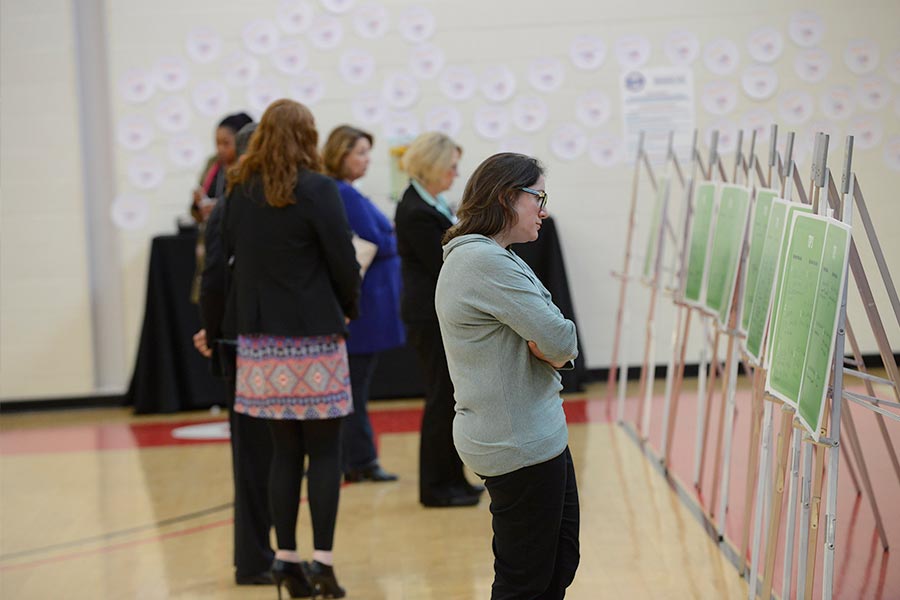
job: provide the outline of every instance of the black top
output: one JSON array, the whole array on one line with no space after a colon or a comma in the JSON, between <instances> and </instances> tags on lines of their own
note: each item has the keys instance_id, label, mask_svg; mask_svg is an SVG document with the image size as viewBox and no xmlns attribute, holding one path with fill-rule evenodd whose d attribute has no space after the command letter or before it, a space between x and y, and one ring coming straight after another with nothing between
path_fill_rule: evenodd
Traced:
<instances>
[{"instance_id":1,"label":"black top","mask_svg":"<svg viewBox=\"0 0 900 600\"><path fill-rule=\"evenodd\" d=\"M395 221L398 253L401 258L403 286L403 292L401 300L401 318L407 322L438 321L434 305L435 288L443 261L441 240L445 231L453 224L435 208L423 200L411 184L405 192L396 210Z\"/></svg>"},{"instance_id":2,"label":"black top","mask_svg":"<svg viewBox=\"0 0 900 600\"><path fill-rule=\"evenodd\" d=\"M233 257L231 282L224 318L223 335L250 334L265 334L296 337L347 333L345 317L356 318L360 286L359 269L351 239L352 235L337 187L332 178L308 171L301 171L294 191L295 203L282 208L274 208L265 202L263 186L259 175L233 189L224 206L223 225L224 257Z\"/></svg>"}]
</instances>

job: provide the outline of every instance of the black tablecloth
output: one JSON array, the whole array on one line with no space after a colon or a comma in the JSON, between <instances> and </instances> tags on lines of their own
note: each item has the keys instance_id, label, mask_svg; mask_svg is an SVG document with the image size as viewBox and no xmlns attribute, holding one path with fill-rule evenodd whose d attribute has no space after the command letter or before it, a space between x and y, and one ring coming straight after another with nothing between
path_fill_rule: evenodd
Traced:
<instances>
[{"instance_id":1,"label":"black tablecloth","mask_svg":"<svg viewBox=\"0 0 900 600\"><path fill-rule=\"evenodd\" d=\"M207 408L224 402L223 382L210 374L208 362L193 347L191 336L200 328L198 307L189 301L189 293L195 266L196 233L155 237L152 243L147 288L145 313L133 376L125 401L139 414L160 412L164 413ZM553 296L554 301L566 317L575 321L574 310L558 233L551 217L544 221L538 242L514 246L513 250L529 264ZM372 399L398 398L421 396L424 389L418 361L411 346L384 352L380 357L370 391ZM566 392L580 391L585 375L585 360L579 343L579 355L574 370L564 371L562 382Z\"/></svg>"}]
</instances>

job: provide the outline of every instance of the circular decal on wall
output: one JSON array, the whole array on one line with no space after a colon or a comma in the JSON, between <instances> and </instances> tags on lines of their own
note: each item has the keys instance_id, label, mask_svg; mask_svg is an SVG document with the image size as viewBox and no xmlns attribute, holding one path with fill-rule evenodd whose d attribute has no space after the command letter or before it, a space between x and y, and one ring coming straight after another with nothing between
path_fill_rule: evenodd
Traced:
<instances>
[{"instance_id":1,"label":"circular decal on wall","mask_svg":"<svg viewBox=\"0 0 900 600\"><path fill-rule=\"evenodd\" d=\"M302 72L306 67L308 63L308 53L305 45L301 42L294 40L281 42L272 55L272 61L278 71L288 75L296 75Z\"/></svg>"},{"instance_id":2,"label":"circular decal on wall","mask_svg":"<svg viewBox=\"0 0 900 600\"><path fill-rule=\"evenodd\" d=\"M815 102L812 95L803 91L790 91L782 94L778 101L778 110L780 117L788 124L793 125L797 125L807 122L812 116L815 109Z\"/></svg>"},{"instance_id":3,"label":"circular decal on wall","mask_svg":"<svg viewBox=\"0 0 900 600\"><path fill-rule=\"evenodd\" d=\"M242 38L245 46L250 52L260 55L271 53L278 45L280 34L278 29L274 23L269 20L260 19L249 22L243 29Z\"/></svg>"},{"instance_id":4,"label":"circular decal on wall","mask_svg":"<svg viewBox=\"0 0 900 600\"><path fill-rule=\"evenodd\" d=\"M355 0L320 0L321 4L327 10L339 14L349 11L355 5Z\"/></svg>"},{"instance_id":5,"label":"circular decal on wall","mask_svg":"<svg viewBox=\"0 0 900 600\"><path fill-rule=\"evenodd\" d=\"M856 98L862 108L868 111L877 111L887 106L892 96L892 92L891 85L884 79L878 76L874 76L862 80L857 83L856 90Z\"/></svg>"},{"instance_id":6,"label":"circular decal on wall","mask_svg":"<svg viewBox=\"0 0 900 600\"><path fill-rule=\"evenodd\" d=\"M188 33L186 40L186 50L189 57L194 61L198 63L210 63L219 57L222 47L222 39L217 33L210 29L206 28L197 28Z\"/></svg>"},{"instance_id":7,"label":"circular decal on wall","mask_svg":"<svg viewBox=\"0 0 900 600\"><path fill-rule=\"evenodd\" d=\"M157 106L155 113L155 119L159 127L164 131L170 133L175 133L184 131L190 124L192 115L190 107L187 101L183 98L179 96L173 96L162 100Z\"/></svg>"},{"instance_id":8,"label":"circular decal on wall","mask_svg":"<svg viewBox=\"0 0 900 600\"><path fill-rule=\"evenodd\" d=\"M304 71L295 80L288 93L289 97L299 102L308 106L313 106L325 95L325 85L319 73L314 71Z\"/></svg>"},{"instance_id":9,"label":"circular decal on wall","mask_svg":"<svg viewBox=\"0 0 900 600\"><path fill-rule=\"evenodd\" d=\"M891 170L900 172L900 136L894 136L887 141L884 148L883 155L885 162Z\"/></svg>"},{"instance_id":10,"label":"circular decal on wall","mask_svg":"<svg viewBox=\"0 0 900 600\"><path fill-rule=\"evenodd\" d=\"M580 95L576 101L576 115L579 121L584 125L588 127L596 127L603 124L609 119L610 113L610 99L606 93L599 91L590 91Z\"/></svg>"},{"instance_id":11,"label":"circular decal on wall","mask_svg":"<svg viewBox=\"0 0 900 600\"><path fill-rule=\"evenodd\" d=\"M480 86L482 94L486 99L492 102L504 102L513 96L516 88L516 80L512 70L504 65L499 65L486 68L482 73Z\"/></svg>"},{"instance_id":12,"label":"circular decal on wall","mask_svg":"<svg viewBox=\"0 0 900 600\"><path fill-rule=\"evenodd\" d=\"M646 37L639 35L629 35L618 38L615 43L615 52L617 60L623 69L636 69L641 67L648 61L651 51L651 46L650 42Z\"/></svg>"},{"instance_id":13,"label":"circular decal on wall","mask_svg":"<svg viewBox=\"0 0 900 600\"><path fill-rule=\"evenodd\" d=\"M369 125L375 124L383 120L386 112L386 106L380 93L375 91L370 90L360 94L354 99L352 109L355 118L359 121Z\"/></svg>"},{"instance_id":14,"label":"circular decal on wall","mask_svg":"<svg viewBox=\"0 0 900 600\"><path fill-rule=\"evenodd\" d=\"M770 111L763 109L756 109L746 112L741 120L741 128L744 132L745 153L749 153L753 131L756 133L756 144L755 151L758 157L763 156L764 148L760 145L769 139L771 126L775 121L775 117Z\"/></svg>"},{"instance_id":15,"label":"circular decal on wall","mask_svg":"<svg viewBox=\"0 0 900 600\"><path fill-rule=\"evenodd\" d=\"M477 79L474 73L470 68L461 66L449 66L443 72L440 78L439 86L443 94L452 100L459 101L468 100L474 93L477 86Z\"/></svg>"},{"instance_id":16,"label":"circular decal on wall","mask_svg":"<svg viewBox=\"0 0 900 600\"><path fill-rule=\"evenodd\" d=\"M709 43L704 50L703 59L708 70L713 73L719 75L726 75L732 73L738 66L740 59L739 51L737 46L733 41L726 39L718 39Z\"/></svg>"},{"instance_id":17,"label":"circular decal on wall","mask_svg":"<svg viewBox=\"0 0 900 600\"><path fill-rule=\"evenodd\" d=\"M412 43L421 43L426 41L433 35L436 25L435 18L431 11L422 6L412 6L403 11L399 17L398 22L398 28L403 38Z\"/></svg>"},{"instance_id":18,"label":"circular decal on wall","mask_svg":"<svg viewBox=\"0 0 900 600\"><path fill-rule=\"evenodd\" d=\"M386 115L383 125L383 132L387 139L401 141L409 140L419 135L420 129L417 117L413 113L407 112L397 112Z\"/></svg>"},{"instance_id":19,"label":"circular decal on wall","mask_svg":"<svg viewBox=\"0 0 900 600\"><path fill-rule=\"evenodd\" d=\"M825 92L820 99L820 104L822 112L828 119L835 120L842 120L848 118L854 113L855 109L852 92L850 86L834 86Z\"/></svg>"},{"instance_id":20,"label":"circular decal on wall","mask_svg":"<svg viewBox=\"0 0 900 600\"><path fill-rule=\"evenodd\" d=\"M143 190L148 190L158 187L162 182L165 176L165 169L162 163L156 156L146 154L133 157L129 162L127 170L129 180L134 187Z\"/></svg>"},{"instance_id":21,"label":"circular decal on wall","mask_svg":"<svg viewBox=\"0 0 900 600\"><path fill-rule=\"evenodd\" d=\"M266 78L262 78L252 84L247 91L247 100L251 109L261 114L274 101L284 97L283 91L279 83L272 79Z\"/></svg>"},{"instance_id":22,"label":"circular decal on wall","mask_svg":"<svg viewBox=\"0 0 900 600\"><path fill-rule=\"evenodd\" d=\"M500 106L492 105L485 105L476 110L474 117L474 127L476 132L484 138L491 140L497 140L503 137L507 134L509 127L509 115L506 109Z\"/></svg>"},{"instance_id":23,"label":"circular decal on wall","mask_svg":"<svg viewBox=\"0 0 900 600\"><path fill-rule=\"evenodd\" d=\"M554 58L541 58L533 61L530 65L528 79L530 84L539 91L546 92L553 92L560 88L564 79L564 66L561 60Z\"/></svg>"},{"instance_id":24,"label":"circular decal on wall","mask_svg":"<svg viewBox=\"0 0 900 600\"><path fill-rule=\"evenodd\" d=\"M594 70L600 67L604 62L606 55L606 46L604 42L601 38L590 35L583 35L577 37L571 42L569 50L569 55L572 62L575 67L582 70Z\"/></svg>"},{"instance_id":25,"label":"circular decal on wall","mask_svg":"<svg viewBox=\"0 0 900 600\"><path fill-rule=\"evenodd\" d=\"M536 95L524 95L516 98L512 104L512 121L517 128L525 132L535 132L543 128L547 120L549 112L547 103L540 97Z\"/></svg>"},{"instance_id":26,"label":"circular decal on wall","mask_svg":"<svg viewBox=\"0 0 900 600\"><path fill-rule=\"evenodd\" d=\"M175 56L171 56L158 59L155 64L153 69L157 86L161 89L168 92L173 92L181 90L185 88L190 78L190 71L187 63L183 58Z\"/></svg>"},{"instance_id":27,"label":"circular decal on wall","mask_svg":"<svg viewBox=\"0 0 900 600\"><path fill-rule=\"evenodd\" d=\"M773 63L781 56L784 45L782 33L773 27L767 26L758 29L752 32L748 38L747 43L748 53L753 60L763 63Z\"/></svg>"},{"instance_id":28,"label":"circular decal on wall","mask_svg":"<svg viewBox=\"0 0 900 600\"><path fill-rule=\"evenodd\" d=\"M729 113L735 109L738 97L736 85L729 81L716 81L705 84L701 91L701 103L705 110L710 113L716 115L723 115Z\"/></svg>"},{"instance_id":29,"label":"circular decal on wall","mask_svg":"<svg viewBox=\"0 0 900 600\"><path fill-rule=\"evenodd\" d=\"M246 86L253 82L259 75L260 67L259 61L255 57L243 52L239 51L229 56L226 62L227 66L224 75L226 83L233 86Z\"/></svg>"},{"instance_id":30,"label":"circular decal on wall","mask_svg":"<svg viewBox=\"0 0 900 600\"><path fill-rule=\"evenodd\" d=\"M382 91L385 100L389 106L399 109L405 109L410 107L416 103L419 97L419 84L415 77L405 72L398 71L388 74L384 79Z\"/></svg>"},{"instance_id":31,"label":"circular decal on wall","mask_svg":"<svg viewBox=\"0 0 900 600\"><path fill-rule=\"evenodd\" d=\"M854 147L864 150L869 150L874 148L881 142L883 135L883 128L880 120L873 116L867 115L855 119L851 122L848 128L848 135L854 135Z\"/></svg>"},{"instance_id":32,"label":"circular decal on wall","mask_svg":"<svg viewBox=\"0 0 900 600\"><path fill-rule=\"evenodd\" d=\"M306 32L311 26L315 10L311 2L307 0L281 0L276 11L276 20L279 26L285 33L292 34L300 34Z\"/></svg>"},{"instance_id":33,"label":"circular decal on wall","mask_svg":"<svg viewBox=\"0 0 900 600\"><path fill-rule=\"evenodd\" d=\"M342 42L344 33L342 23L336 17L326 14L314 16L312 25L309 32L309 38L314 47L325 50L335 48Z\"/></svg>"},{"instance_id":34,"label":"circular decal on wall","mask_svg":"<svg viewBox=\"0 0 900 600\"><path fill-rule=\"evenodd\" d=\"M196 136L190 135L183 135L170 138L168 145L168 155L171 162L178 167L191 168L198 166L205 157L204 146Z\"/></svg>"},{"instance_id":35,"label":"circular decal on wall","mask_svg":"<svg viewBox=\"0 0 900 600\"><path fill-rule=\"evenodd\" d=\"M879 51L877 45L871 40L862 39L849 42L845 50L844 55L845 63L852 73L859 75L866 74L871 72L877 68L879 61Z\"/></svg>"},{"instance_id":36,"label":"circular decal on wall","mask_svg":"<svg viewBox=\"0 0 900 600\"><path fill-rule=\"evenodd\" d=\"M462 128L462 116L459 110L455 106L447 105L433 107L427 112L424 119L425 128L429 131L438 131L454 138Z\"/></svg>"},{"instance_id":37,"label":"circular decal on wall","mask_svg":"<svg viewBox=\"0 0 900 600\"><path fill-rule=\"evenodd\" d=\"M623 159L623 145L620 137L607 133L601 133L592 137L589 144L589 155L592 162L596 165L602 168L611 168L621 163Z\"/></svg>"},{"instance_id":38,"label":"circular decal on wall","mask_svg":"<svg viewBox=\"0 0 900 600\"><path fill-rule=\"evenodd\" d=\"M588 142L586 134L575 124L568 123L562 125L556 129L552 136L550 143L551 152L561 160L570 161L577 159L584 153L587 148Z\"/></svg>"},{"instance_id":39,"label":"circular decal on wall","mask_svg":"<svg viewBox=\"0 0 900 600\"><path fill-rule=\"evenodd\" d=\"M152 73L141 69L130 69L123 74L119 80L119 90L123 99L131 103L143 103L153 96L155 92L156 81Z\"/></svg>"},{"instance_id":40,"label":"circular decal on wall","mask_svg":"<svg viewBox=\"0 0 900 600\"><path fill-rule=\"evenodd\" d=\"M796 45L806 48L817 46L822 41L825 31L825 25L823 20L818 14L807 11L802 11L793 14L790 18L788 28L789 36Z\"/></svg>"},{"instance_id":41,"label":"circular decal on wall","mask_svg":"<svg viewBox=\"0 0 900 600\"><path fill-rule=\"evenodd\" d=\"M693 32L685 30L677 30L668 34L664 43L664 50L668 59L673 65L682 66L687 66L693 63L699 55L700 45L699 39Z\"/></svg>"},{"instance_id":42,"label":"circular decal on wall","mask_svg":"<svg viewBox=\"0 0 900 600\"><path fill-rule=\"evenodd\" d=\"M887 72L890 79L896 84L900 84L900 50L895 50L887 60Z\"/></svg>"},{"instance_id":43,"label":"circular decal on wall","mask_svg":"<svg viewBox=\"0 0 900 600\"><path fill-rule=\"evenodd\" d=\"M229 96L226 86L220 82L215 80L209 80L198 83L193 89L192 94L192 99L195 107L200 114L207 116L217 116L223 113L228 105Z\"/></svg>"},{"instance_id":44,"label":"circular decal on wall","mask_svg":"<svg viewBox=\"0 0 900 600\"><path fill-rule=\"evenodd\" d=\"M151 143L155 136L154 130L151 124L145 117L136 115L122 117L117 126L117 139L121 146L129 150L135 151L144 149Z\"/></svg>"},{"instance_id":45,"label":"circular decal on wall","mask_svg":"<svg viewBox=\"0 0 900 600\"><path fill-rule=\"evenodd\" d=\"M743 90L751 99L758 100L764 100L769 98L776 92L778 85L778 76L773 68L766 66L751 66L744 70L741 80Z\"/></svg>"},{"instance_id":46,"label":"circular decal on wall","mask_svg":"<svg viewBox=\"0 0 900 600\"><path fill-rule=\"evenodd\" d=\"M794 69L798 76L805 82L814 83L821 81L829 72L831 68L831 60L827 53L823 50L818 48L814 48L798 52L794 61Z\"/></svg>"},{"instance_id":47,"label":"circular decal on wall","mask_svg":"<svg viewBox=\"0 0 900 600\"><path fill-rule=\"evenodd\" d=\"M732 120L728 119L719 119L712 122L708 127L705 135L707 147L710 147L712 140L713 132L718 130L719 134L717 150L719 155L732 153L736 150L737 136L738 128Z\"/></svg>"},{"instance_id":48,"label":"circular decal on wall","mask_svg":"<svg viewBox=\"0 0 900 600\"><path fill-rule=\"evenodd\" d=\"M365 83L371 79L375 72L376 65L374 56L370 53L362 50L352 48L343 52L339 65L339 70L344 80L348 83L353 85L357 85Z\"/></svg>"},{"instance_id":49,"label":"circular decal on wall","mask_svg":"<svg viewBox=\"0 0 900 600\"><path fill-rule=\"evenodd\" d=\"M439 47L429 44L422 44L412 48L410 54L410 68L414 75L422 79L432 79L443 69L445 62L445 58L444 51Z\"/></svg>"},{"instance_id":50,"label":"circular decal on wall","mask_svg":"<svg viewBox=\"0 0 900 600\"><path fill-rule=\"evenodd\" d=\"M389 29L390 19L387 9L379 3L375 2L367 2L359 7L355 12L353 18L354 28L360 36L366 39L377 39L383 37Z\"/></svg>"},{"instance_id":51,"label":"circular decal on wall","mask_svg":"<svg viewBox=\"0 0 900 600\"><path fill-rule=\"evenodd\" d=\"M146 224L149 214L149 206L147 202L143 197L132 194L120 194L115 199L110 208L110 217L115 226L123 230L130 231L141 229Z\"/></svg>"}]
</instances>

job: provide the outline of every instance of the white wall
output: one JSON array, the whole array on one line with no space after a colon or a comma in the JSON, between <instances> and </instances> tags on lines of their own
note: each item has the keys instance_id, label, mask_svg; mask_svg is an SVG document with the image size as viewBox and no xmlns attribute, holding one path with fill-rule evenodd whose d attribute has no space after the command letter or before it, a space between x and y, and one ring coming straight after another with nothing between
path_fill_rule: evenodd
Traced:
<instances>
[{"instance_id":1,"label":"white wall","mask_svg":"<svg viewBox=\"0 0 900 600\"><path fill-rule=\"evenodd\" d=\"M72 3L67 0L39 2L4 0L0 5L0 175L0 344L0 398L79 395L93 392L92 338L81 169L73 28Z\"/></svg>"},{"instance_id":2,"label":"white wall","mask_svg":"<svg viewBox=\"0 0 900 600\"><path fill-rule=\"evenodd\" d=\"M316 14L328 13L327 4L354 4L346 14L332 14L344 27L344 41L333 50L316 50L307 34L281 34L282 40L300 40L308 50L309 68L320 73L327 92L313 107L322 137L335 125L346 121L369 128L376 134L375 159L361 187L390 215L387 139L382 125L365 123L353 117L353 101L362 91L380 91L386 74L407 69L412 45L398 34L399 15L413 5L425 7L435 18L436 31L428 42L444 50L447 65L467 66L479 74L493 65L507 65L516 76L516 95L499 106L508 107L516 97L531 93L543 97L550 109L548 123L537 133L524 133L511 126L509 136L521 139L547 164L551 208L561 233L588 367L603 367L609 363L618 286L608 273L622 265L632 166L626 162L613 168L598 168L586 153L573 161L561 161L548 149L553 132L564 123L578 123L574 113L575 99L588 90L604 91L612 101L609 121L595 128L579 125L590 140L599 134L622 135L620 68L615 55L615 41L625 35L644 35L652 45L647 67L669 65L663 46L670 31L691 30L701 43L700 56L693 64L697 124L705 141L707 130L723 122L735 128L746 126L747 118L764 110L787 131L779 113L779 98L788 91L808 91L815 100L814 116L797 127L801 174L808 180L808 151L803 152L813 130L825 127L833 134L830 166L839 172L845 134L858 116L873 117L883 130L881 142L868 151L857 147L855 165L895 279L900 279L900 221L889 203L898 175L885 160L889 140L900 137L900 85L888 75L898 69L900 6L895 0L870 0L852 5L831 0L815 6L827 29L819 46L830 57L830 73L814 85L799 80L793 65L801 50L787 34L791 15L808 6L789 2L713 2L706 0L672 3L655 0L638 3L516 0L439 0L417 3L395 0L381 2L390 17L390 29L382 39L364 39L354 30L353 15L365 2L305 0ZM135 152L116 145L117 190L147 204L148 218L139 228L120 231L127 356L134 357L143 309L149 242L153 236L174 231L174 219L185 212L200 166L180 167L171 162L167 151L174 136L194 136L205 154L213 150L212 131L219 116L202 116L193 105L191 93L200 81L224 81L231 54L244 48L242 27L257 18L274 23L281 2L227 3L212 0L139 2L135 0L107 0L107 27L114 128L125 118L142 117L149 122L156 136L146 148ZM884 109L867 111L857 105L854 115L843 121L826 120L819 99L836 84L854 88L866 77L851 73L842 57L849 42L862 37L876 43L881 61L874 74L886 82L893 97ZM474 112L488 101L479 92L464 102L452 102L441 93L437 79L419 81L420 97L408 111L422 123L428 111L438 106L455 105L462 117L462 127L456 137L465 149L460 178L449 195L458 200L465 179L481 160L510 142L485 140L473 128ZM741 89L741 72L753 63L745 44L750 34L765 25L781 32L785 50L772 66L779 79L776 93L764 101L751 100ZM127 102L119 90L122 79L132 69L151 71L160 57L177 56L187 60L190 78L184 90L168 93L159 90L142 103ZM374 77L362 86L345 83L337 70L342 52L351 47L369 52L377 62ZM586 72L575 68L569 58L569 45L576 36L597 35L606 42L606 59L598 69ZM559 58L564 66L565 83L553 94L534 91L527 80L528 67L536 58ZM703 64L703 49L719 37L733 41L739 49L740 65L730 75L715 75ZM205 65L189 60L185 47L188 34L197 27L209 28L219 35L223 46L218 59ZM725 116L710 115L699 103L705 85L722 80L737 86L737 105ZM629 363L640 362L647 293L634 286L629 296L632 326L628 351ZM182 97L189 106L190 123L184 132L168 133L155 121L158 105L171 97ZM129 164L138 156L155 158L166 170L158 188L139 190L128 177ZM656 361L665 362L673 312L664 301L658 311ZM294 79L277 71L268 55L260 55L260 76L287 94ZM851 293L851 315L865 352L875 351L873 339L866 331L856 295ZM641 196L635 251L639 262L644 248L650 198ZM249 108L248 87L226 84L230 100L226 112ZM4 39L4 66L14 54L28 48L32 39L17 37L12 43ZM889 336L898 350L900 326L885 317ZM876 299L885 315L889 308L884 290L875 282ZM26 343L4 332L4 348ZM4 130L4 166L10 145ZM871 274L875 264L864 251ZM4 90L4 126L8 109Z\"/></svg>"}]
</instances>

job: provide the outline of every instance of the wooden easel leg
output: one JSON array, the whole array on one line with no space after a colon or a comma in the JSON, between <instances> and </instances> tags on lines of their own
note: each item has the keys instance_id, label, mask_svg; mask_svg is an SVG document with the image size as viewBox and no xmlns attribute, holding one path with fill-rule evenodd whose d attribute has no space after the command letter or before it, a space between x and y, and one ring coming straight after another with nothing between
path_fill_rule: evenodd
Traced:
<instances>
[{"instance_id":1,"label":"wooden easel leg","mask_svg":"<svg viewBox=\"0 0 900 600\"><path fill-rule=\"evenodd\" d=\"M773 583L775 556L775 549L780 531L786 469L789 450L789 442L792 430L793 410L783 406L782 411L781 426L777 440L777 463L773 480L773 490L765 556L765 564L762 594L762 598L771 598Z\"/></svg>"},{"instance_id":2,"label":"wooden easel leg","mask_svg":"<svg viewBox=\"0 0 900 600\"><path fill-rule=\"evenodd\" d=\"M814 449L815 454L813 472L813 478L810 502L809 541L808 553L806 558L805 597L812 598L815 568L818 546L818 528L821 511L822 490L824 479L824 471L825 449L815 444ZM823 430L819 434L823 436L827 433Z\"/></svg>"},{"instance_id":3,"label":"wooden easel leg","mask_svg":"<svg viewBox=\"0 0 900 600\"><path fill-rule=\"evenodd\" d=\"M665 453L665 468L669 467L674 434L674 429L677 417L678 405L683 384L684 376L686 351L687 347L692 316L693 312L689 307L685 307L687 313L681 338L681 342L672 395L672 406L669 415L668 421L666 425L667 429Z\"/></svg>"},{"instance_id":4,"label":"wooden easel leg","mask_svg":"<svg viewBox=\"0 0 900 600\"><path fill-rule=\"evenodd\" d=\"M762 368L758 367L754 372L752 389L751 408L751 426L748 456L748 464L745 488L744 513L741 541L739 548L741 560L741 567L740 571L742 575L746 574L748 566L748 556L750 540L751 518L753 511L753 493L756 486L756 478L759 465L759 449L763 411L762 389L760 383ZM756 510L761 510L761 506L757 506Z\"/></svg>"},{"instance_id":5,"label":"wooden easel leg","mask_svg":"<svg viewBox=\"0 0 900 600\"><path fill-rule=\"evenodd\" d=\"M700 459L699 476L697 484L698 492L702 491L702 485L705 467L706 449L708 438L713 395L715 390L716 373L718 368L718 356L719 332L717 327L714 336L712 359L710 363L710 370L708 379L704 423Z\"/></svg>"},{"instance_id":6,"label":"wooden easel leg","mask_svg":"<svg viewBox=\"0 0 900 600\"><path fill-rule=\"evenodd\" d=\"M793 428L791 436L789 487L787 506L787 519L785 537L782 591L782 598L789 599L791 595L791 585L793 573L794 541L795 537L797 510L797 494L800 466L800 443L801 433L797 428Z\"/></svg>"},{"instance_id":7,"label":"wooden easel leg","mask_svg":"<svg viewBox=\"0 0 900 600\"><path fill-rule=\"evenodd\" d=\"M669 358L667 365L666 372L664 400L664 407L662 425L662 437L660 448L661 463L664 467L667 463L667 450L669 447L668 437L669 433L669 429L668 425L672 408L672 398L676 376L676 366L681 335L681 327L684 315L681 306L676 306L676 326L673 328Z\"/></svg>"},{"instance_id":8,"label":"wooden easel leg","mask_svg":"<svg viewBox=\"0 0 900 600\"><path fill-rule=\"evenodd\" d=\"M713 480L711 494L710 514L714 516L716 509L716 505L719 489L719 480L723 456L722 451L724 440L728 393L727 388L729 380L732 376L734 345L735 341L733 335L729 335L728 340L725 371L722 378L722 397L721 409L719 413L718 428L716 440L716 446L714 458Z\"/></svg>"}]
</instances>

